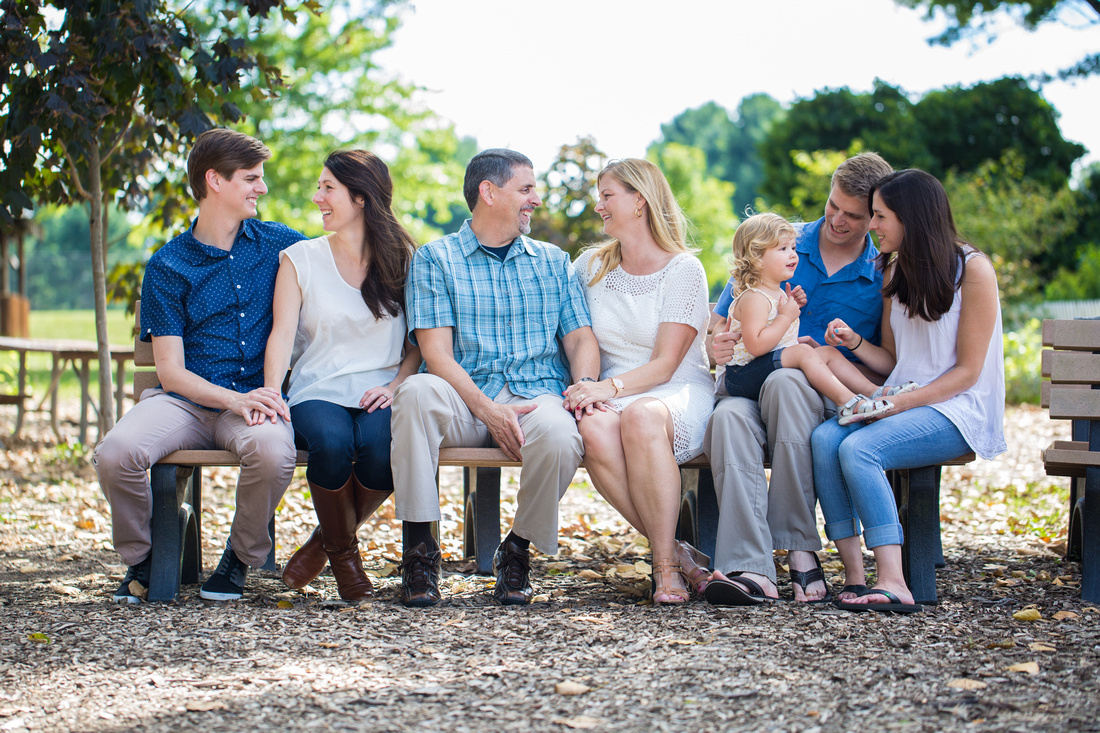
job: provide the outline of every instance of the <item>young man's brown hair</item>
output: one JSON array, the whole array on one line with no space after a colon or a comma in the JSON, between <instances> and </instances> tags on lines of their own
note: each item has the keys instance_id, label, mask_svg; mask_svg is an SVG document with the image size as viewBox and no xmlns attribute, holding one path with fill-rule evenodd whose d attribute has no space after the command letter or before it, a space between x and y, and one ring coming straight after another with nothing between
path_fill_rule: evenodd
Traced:
<instances>
[{"instance_id":1,"label":"young man's brown hair","mask_svg":"<svg viewBox=\"0 0 1100 733\"><path fill-rule=\"evenodd\" d=\"M223 128L215 128L202 133L197 139L188 157L188 179L192 194L196 201L201 201L207 194L205 175L208 170L213 170L226 179L231 179L236 172L243 169L250 169L271 158L271 152L262 142L248 135Z\"/></svg>"},{"instance_id":2,"label":"young man's brown hair","mask_svg":"<svg viewBox=\"0 0 1100 733\"><path fill-rule=\"evenodd\" d=\"M892 168L881 156L873 152L865 152L852 157L846 160L837 168L832 177L831 183L839 188L841 192L848 196L862 200L866 199L871 189L883 178L893 172Z\"/></svg>"}]
</instances>

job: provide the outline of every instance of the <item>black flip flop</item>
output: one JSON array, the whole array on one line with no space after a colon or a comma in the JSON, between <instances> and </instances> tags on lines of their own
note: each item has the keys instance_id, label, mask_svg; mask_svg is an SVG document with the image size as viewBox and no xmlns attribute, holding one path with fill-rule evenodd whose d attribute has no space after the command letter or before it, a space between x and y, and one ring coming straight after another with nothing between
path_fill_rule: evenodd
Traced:
<instances>
[{"instance_id":1,"label":"black flip flop","mask_svg":"<svg viewBox=\"0 0 1100 733\"><path fill-rule=\"evenodd\" d=\"M822 582L825 587L826 593L824 597L820 599L803 602L812 605L817 605L830 603L833 601L832 594L826 581L821 563L815 551L810 553L815 561L816 567L808 571L798 571L790 568L788 563L788 571L792 585L797 585L801 587L805 595L808 585L818 581Z\"/></svg>"},{"instance_id":2,"label":"black flip flop","mask_svg":"<svg viewBox=\"0 0 1100 733\"><path fill-rule=\"evenodd\" d=\"M883 595L888 599L888 603L872 603L862 604L846 602L839 602L835 605L842 610L854 612L865 612L870 611L892 613L914 613L923 611L923 606L919 604L905 604L895 595L888 591L875 588L868 588L862 595Z\"/></svg>"},{"instance_id":3,"label":"black flip flop","mask_svg":"<svg viewBox=\"0 0 1100 733\"><path fill-rule=\"evenodd\" d=\"M732 606L751 606L774 602L776 599L766 596L761 586L751 579L739 574L733 574L729 580L713 579L708 583L703 593L705 600L713 605Z\"/></svg>"}]
</instances>

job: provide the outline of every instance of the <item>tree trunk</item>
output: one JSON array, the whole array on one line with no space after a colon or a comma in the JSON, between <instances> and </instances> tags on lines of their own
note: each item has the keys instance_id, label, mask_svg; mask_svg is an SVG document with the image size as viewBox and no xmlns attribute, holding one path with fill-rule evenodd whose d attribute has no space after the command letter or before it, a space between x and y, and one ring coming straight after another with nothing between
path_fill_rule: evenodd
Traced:
<instances>
[{"instance_id":1,"label":"tree trunk","mask_svg":"<svg viewBox=\"0 0 1100 733\"><path fill-rule=\"evenodd\" d=\"M103 197L99 143L93 143L89 151L89 174L88 178L90 242L93 270L93 282L99 366L99 434L101 438L115 425L115 412L112 377L112 362L107 331L106 308L106 278Z\"/></svg>"}]
</instances>

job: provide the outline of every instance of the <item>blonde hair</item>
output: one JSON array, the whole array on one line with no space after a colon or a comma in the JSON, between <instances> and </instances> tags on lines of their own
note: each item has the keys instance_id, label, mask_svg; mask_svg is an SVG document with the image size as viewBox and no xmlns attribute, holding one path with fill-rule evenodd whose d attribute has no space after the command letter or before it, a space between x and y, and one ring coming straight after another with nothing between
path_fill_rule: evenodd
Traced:
<instances>
[{"instance_id":1,"label":"blonde hair","mask_svg":"<svg viewBox=\"0 0 1100 733\"><path fill-rule=\"evenodd\" d=\"M606 175L610 175L631 193L638 193L647 203L645 209L650 233L662 250L675 253L692 252L685 242L686 223L682 212L664 175L656 165L644 159L627 158L622 160L613 160L598 174L597 183ZM588 285L593 285L621 264L621 246L618 240L613 239L596 245L592 260L599 259L599 268Z\"/></svg>"},{"instance_id":2,"label":"blonde hair","mask_svg":"<svg viewBox=\"0 0 1100 733\"><path fill-rule=\"evenodd\" d=\"M734 234L732 249L733 266L730 272L734 280L734 293L735 297L746 290L759 285L762 255L768 250L778 246L785 237L796 238L796 231L793 225L783 217L773 213L754 214L740 223Z\"/></svg>"}]
</instances>

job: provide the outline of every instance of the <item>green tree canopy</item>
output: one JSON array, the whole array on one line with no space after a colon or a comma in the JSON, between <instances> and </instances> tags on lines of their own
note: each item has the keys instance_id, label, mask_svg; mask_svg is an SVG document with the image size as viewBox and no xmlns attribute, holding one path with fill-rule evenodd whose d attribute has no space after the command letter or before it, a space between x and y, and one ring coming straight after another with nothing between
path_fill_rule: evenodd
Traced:
<instances>
[{"instance_id":1,"label":"green tree canopy","mask_svg":"<svg viewBox=\"0 0 1100 733\"><path fill-rule=\"evenodd\" d=\"M904 91L877 80L870 93L855 93L848 89L825 90L793 104L783 119L775 124L761 147L765 177L763 192L770 202L789 202L800 172L795 156L825 150L849 152L857 147L878 152L896 167L919 167L942 179L950 171L968 173L976 171L985 161L999 161L1006 152L1013 151L1023 167L1023 175L1054 189L1066 184L1072 163L1086 151L1081 145L1064 140L1057 125L1057 111L1022 79L1008 78L993 82L933 91L913 103Z\"/></svg>"},{"instance_id":2,"label":"green tree canopy","mask_svg":"<svg viewBox=\"0 0 1100 733\"><path fill-rule=\"evenodd\" d=\"M275 0L246 0L242 5L250 33L224 31L203 36L188 15L155 0L119 3L112 0L0 0L0 140L0 216L7 220L34 206L34 200L61 203L87 201L100 363L100 434L112 427L114 414L110 356L106 330L105 239L105 204L144 197L144 180L166 161L180 157L185 141L212 126L215 119L233 123L240 119L240 90L246 81L259 94L279 86L279 74L253 46L243 40L259 32Z\"/></svg>"},{"instance_id":3,"label":"green tree canopy","mask_svg":"<svg viewBox=\"0 0 1100 733\"><path fill-rule=\"evenodd\" d=\"M1088 27L1100 24L1100 0L894 0L898 5L925 10L927 19L947 18L946 28L942 33L929 39L930 43L947 46L964 39L985 38L993 41L996 36L996 19L1007 16L1030 31L1035 30L1041 24L1054 21ZM1056 76L1062 79L1089 75L1100 71L1100 54L1087 54L1075 64L1058 72Z\"/></svg>"},{"instance_id":4,"label":"green tree canopy","mask_svg":"<svg viewBox=\"0 0 1100 733\"><path fill-rule=\"evenodd\" d=\"M656 144L677 143L698 148L705 153L707 175L735 184L732 201L734 211L741 212L755 203L763 176L763 165L757 150L775 121L784 115L781 104L767 94L759 93L742 98L735 115L731 116L725 108L712 101L697 108L686 110L668 123L661 126L662 137Z\"/></svg>"}]
</instances>

